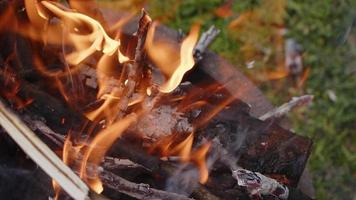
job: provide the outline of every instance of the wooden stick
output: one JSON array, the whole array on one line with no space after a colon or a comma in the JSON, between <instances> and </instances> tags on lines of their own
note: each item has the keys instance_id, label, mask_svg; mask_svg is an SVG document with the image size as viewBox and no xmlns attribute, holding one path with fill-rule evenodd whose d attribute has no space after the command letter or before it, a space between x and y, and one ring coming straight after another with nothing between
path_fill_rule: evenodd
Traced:
<instances>
[{"instance_id":1,"label":"wooden stick","mask_svg":"<svg viewBox=\"0 0 356 200\"><path fill-rule=\"evenodd\" d=\"M258 118L263 121L273 119L279 118L287 114L293 108L307 105L311 103L313 99L313 96L311 95L306 95L298 97L293 97L292 100L284 104L277 108L271 110L260 117Z\"/></svg>"},{"instance_id":2,"label":"wooden stick","mask_svg":"<svg viewBox=\"0 0 356 200\"><path fill-rule=\"evenodd\" d=\"M100 173L100 177L105 185L110 188L121 192L138 199L143 199L152 200L156 199L167 200L193 200L183 195L178 194L161 190L159 190L152 188L147 184L139 184L131 182L112 173L108 171L104 171Z\"/></svg>"},{"instance_id":3,"label":"wooden stick","mask_svg":"<svg viewBox=\"0 0 356 200\"><path fill-rule=\"evenodd\" d=\"M210 26L210 28L202 34L194 49L194 57L196 62L198 62L203 58L203 54L206 50L209 45L213 42L216 37L220 32L220 30L218 29L213 25L214 26Z\"/></svg>"},{"instance_id":4,"label":"wooden stick","mask_svg":"<svg viewBox=\"0 0 356 200\"><path fill-rule=\"evenodd\" d=\"M90 199L88 195L89 193L89 189L83 181L68 167L63 163L49 147L45 144L13 113L6 109L5 105L0 101L0 125L6 130L9 135L21 148L33 161L37 164L52 178L74 199L79 200L86 200Z\"/></svg>"},{"instance_id":5,"label":"wooden stick","mask_svg":"<svg viewBox=\"0 0 356 200\"><path fill-rule=\"evenodd\" d=\"M125 84L126 86L122 94L123 94L119 103L119 107L120 111L118 115L118 119L122 118L128 106L129 100L133 93L141 78L142 72L142 63L144 56L144 46L148 30L150 26L152 21L145 10L142 10L142 15L139 21L137 33L136 31L135 35L136 35L138 40L137 43L135 50L134 59L131 61L125 63L124 65L127 69L127 79Z\"/></svg>"}]
</instances>

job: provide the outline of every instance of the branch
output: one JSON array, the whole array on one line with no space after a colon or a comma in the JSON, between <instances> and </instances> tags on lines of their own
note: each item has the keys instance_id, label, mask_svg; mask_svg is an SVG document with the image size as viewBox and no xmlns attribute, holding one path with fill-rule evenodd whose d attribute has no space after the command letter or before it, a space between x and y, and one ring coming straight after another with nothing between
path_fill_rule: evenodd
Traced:
<instances>
[{"instance_id":1,"label":"branch","mask_svg":"<svg viewBox=\"0 0 356 200\"><path fill-rule=\"evenodd\" d=\"M139 25L138 29L136 33L138 39L137 44L135 51L134 60L129 62L125 62L125 67L127 70L127 79L125 83L126 86L123 92L124 96L121 99L119 103L119 107L120 111L118 115L118 118L122 118L128 106L128 102L134 91L138 81L141 79L142 71L140 68L142 68L142 63L144 55L144 46L146 39L147 33L151 24L152 20L151 19L148 15L145 10L142 10L142 17L140 18Z\"/></svg>"},{"instance_id":2,"label":"branch","mask_svg":"<svg viewBox=\"0 0 356 200\"><path fill-rule=\"evenodd\" d=\"M195 47L194 52L194 57L197 63L199 61L204 57L202 55L205 51L207 48L212 42L220 32L220 30L216 28L214 27L216 26L210 26L210 28L202 34L200 38Z\"/></svg>"},{"instance_id":3,"label":"branch","mask_svg":"<svg viewBox=\"0 0 356 200\"><path fill-rule=\"evenodd\" d=\"M100 177L104 184L108 187L112 189L126 194L132 197L134 197L138 199L144 199L151 200L155 199L168 200L193 200L183 195L178 194L164 191L155 189L146 184L139 184L131 182L116 175L108 171L105 170L100 173Z\"/></svg>"},{"instance_id":4,"label":"branch","mask_svg":"<svg viewBox=\"0 0 356 200\"><path fill-rule=\"evenodd\" d=\"M313 99L313 96L311 95L306 95L298 97L293 97L291 101L288 102L277 108L271 110L260 117L259 118L260 120L265 121L267 120L279 118L287 114L293 108L307 105L311 103Z\"/></svg>"}]
</instances>

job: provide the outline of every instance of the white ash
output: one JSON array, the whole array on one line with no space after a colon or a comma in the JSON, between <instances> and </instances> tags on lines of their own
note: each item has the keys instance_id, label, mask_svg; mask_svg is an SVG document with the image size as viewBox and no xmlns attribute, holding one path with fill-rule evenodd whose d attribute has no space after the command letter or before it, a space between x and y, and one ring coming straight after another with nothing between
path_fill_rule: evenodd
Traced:
<instances>
[{"instance_id":1,"label":"white ash","mask_svg":"<svg viewBox=\"0 0 356 200\"><path fill-rule=\"evenodd\" d=\"M280 183L274 179L267 177L262 174L257 172L253 172L245 169L238 169L232 171L232 175L237 181L239 186L241 186L246 187L246 188L251 196L271 195L272 195L279 198L280 199L288 199L289 193L289 189L284 185Z\"/></svg>"},{"instance_id":2,"label":"white ash","mask_svg":"<svg viewBox=\"0 0 356 200\"><path fill-rule=\"evenodd\" d=\"M173 107L166 105L162 105L161 107L155 108L149 113L141 118L136 125L135 130L145 138L152 140L155 140L162 137L168 136L174 133L181 132L191 132L193 129L191 124L189 123L187 118L185 117Z\"/></svg>"},{"instance_id":3,"label":"white ash","mask_svg":"<svg viewBox=\"0 0 356 200\"><path fill-rule=\"evenodd\" d=\"M305 106L310 104L314 98L313 95L305 95L298 97L294 97L288 102L284 104L277 108L273 109L258 118L263 121L270 119L276 118L280 118L285 115L291 110L296 107Z\"/></svg>"}]
</instances>

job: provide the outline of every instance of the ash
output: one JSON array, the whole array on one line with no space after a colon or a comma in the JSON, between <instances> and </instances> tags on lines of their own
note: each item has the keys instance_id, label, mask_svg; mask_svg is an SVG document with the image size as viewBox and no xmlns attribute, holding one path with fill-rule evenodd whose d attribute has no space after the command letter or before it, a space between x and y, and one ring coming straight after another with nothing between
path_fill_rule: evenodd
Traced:
<instances>
[{"instance_id":1,"label":"ash","mask_svg":"<svg viewBox=\"0 0 356 200\"><path fill-rule=\"evenodd\" d=\"M162 137L168 136L173 133L186 132L191 132L193 129L191 124L189 123L187 118L183 116L183 114L177 111L176 108L166 105L161 106L154 109L148 114L141 118L141 119L135 127L136 131L140 134L145 138L152 140L156 140Z\"/></svg>"}]
</instances>

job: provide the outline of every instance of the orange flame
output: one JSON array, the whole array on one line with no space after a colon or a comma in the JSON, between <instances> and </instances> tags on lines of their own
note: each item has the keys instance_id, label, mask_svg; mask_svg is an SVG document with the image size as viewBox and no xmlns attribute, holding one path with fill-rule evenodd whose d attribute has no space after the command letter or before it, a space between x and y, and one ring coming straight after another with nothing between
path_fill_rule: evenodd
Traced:
<instances>
[{"instance_id":1,"label":"orange flame","mask_svg":"<svg viewBox=\"0 0 356 200\"><path fill-rule=\"evenodd\" d=\"M70 139L70 135L65 139L63 148L62 157L63 162L67 165L69 164L69 161L71 153L72 147L72 143ZM59 199L59 194L61 189L58 183L53 179L52 180L52 184L55 194L55 195L54 199L57 200Z\"/></svg>"},{"instance_id":2,"label":"orange flame","mask_svg":"<svg viewBox=\"0 0 356 200\"><path fill-rule=\"evenodd\" d=\"M45 11L39 0L25 0L25 6L27 15L32 25L38 28L44 28L48 22L48 15Z\"/></svg>"},{"instance_id":3,"label":"orange flame","mask_svg":"<svg viewBox=\"0 0 356 200\"><path fill-rule=\"evenodd\" d=\"M86 178L87 176L86 168L88 161L96 166L100 164L102 158L103 158L107 151L112 145L122 134L129 126L137 120L137 114L130 114L121 120L112 124L112 125L98 133L91 143L84 155L81 167L80 173L82 178ZM90 186L95 192L100 193L103 191L103 187L98 175L97 171L94 175L95 178L88 180Z\"/></svg>"},{"instance_id":4,"label":"orange flame","mask_svg":"<svg viewBox=\"0 0 356 200\"><path fill-rule=\"evenodd\" d=\"M199 182L202 184L206 183L208 179L209 175L208 167L207 166L206 161L206 157L211 145L211 143L210 142L201 146L199 149L192 153L191 158L192 162L196 164L200 172L200 177Z\"/></svg>"},{"instance_id":5,"label":"orange flame","mask_svg":"<svg viewBox=\"0 0 356 200\"><path fill-rule=\"evenodd\" d=\"M172 135L167 137L160 140L152 146L149 150L150 153L159 152L162 157L179 156L180 161L187 163L189 162L195 164L199 170L200 176L199 182L203 184L208 180L209 173L208 168L206 162L206 157L211 145L210 142L202 145L198 149L194 150L192 149L194 137L194 133L190 133L185 139L177 144L175 142L177 135Z\"/></svg>"},{"instance_id":6,"label":"orange flame","mask_svg":"<svg viewBox=\"0 0 356 200\"><path fill-rule=\"evenodd\" d=\"M186 72L192 69L195 64L193 53L195 45L198 39L199 27L198 25L193 26L189 34L182 43L180 50L180 57L176 57L177 53L173 45L162 41L158 42L154 42L154 32L157 25L155 22L148 33L146 42L146 46L148 54L153 61L161 71L170 77L167 82L160 86L159 90L164 93L168 93L174 90L181 82L183 77Z\"/></svg>"},{"instance_id":7,"label":"orange flame","mask_svg":"<svg viewBox=\"0 0 356 200\"><path fill-rule=\"evenodd\" d=\"M182 81L184 74L188 71L192 69L195 64L193 53L195 45L198 39L199 27L200 26L193 26L189 34L184 40L181 47L180 54L180 63L167 82L162 85L159 89L161 92L166 93L172 92L180 83Z\"/></svg>"},{"instance_id":8,"label":"orange flame","mask_svg":"<svg viewBox=\"0 0 356 200\"><path fill-rule=\"evenodd\" d=\"M58 7L55 3L44 1L40 2L50 11L56 16L60 18L69 28L70 32L68 34L69 38L77 49L77 51L70 54L65 57L70 64L77 65L88 57L97 51L101 51L105 54L109 55L113 55L117 50L119 57L119 61L123 62L128 60L128 58L122 55L120 51L118 50L120 45L120 40L117 41L110 38L106 33L104 29L100 23L94 19L83 14L64 10ZM92 32L89 34L84 34L86 35L79 34L81 30L79 29L84 26L88 28Z\"/></svg>"}]
</instances>

